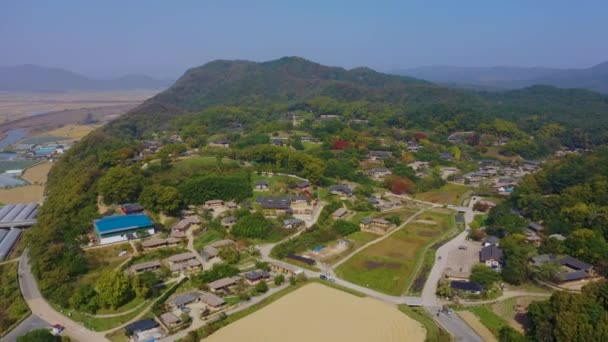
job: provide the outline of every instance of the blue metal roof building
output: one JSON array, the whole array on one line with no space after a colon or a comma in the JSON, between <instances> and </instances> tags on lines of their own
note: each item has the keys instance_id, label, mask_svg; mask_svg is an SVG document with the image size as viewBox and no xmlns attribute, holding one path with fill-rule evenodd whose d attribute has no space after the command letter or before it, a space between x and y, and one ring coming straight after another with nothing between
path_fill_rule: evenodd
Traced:
<instances>
[{"instance_id":1,"label":"blue metal roof building","mask_svg":"<svg viewBox=\"0 0 608 342\"><path fill-rule=\"evenodd\" d=\"M100 244L104 244L129 240L137 237L136 231L146 230L149 235L154 234L154 224L150 218L145 214L133 214L131 215L118 215L106 217L96 220L93 222L98 239Z\"/></svg>"}]
</instances>

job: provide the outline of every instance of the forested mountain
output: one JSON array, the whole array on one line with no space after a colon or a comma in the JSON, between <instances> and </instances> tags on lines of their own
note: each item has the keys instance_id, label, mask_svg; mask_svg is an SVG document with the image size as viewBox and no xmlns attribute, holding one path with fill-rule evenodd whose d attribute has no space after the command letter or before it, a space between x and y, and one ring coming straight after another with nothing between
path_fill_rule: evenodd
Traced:
<instances>
[{"instance_id":1,"label":"forested mountain","mask_svg":"<svg viewBox=\"0 0 608 342\"><path fill-rule=\"evenodd\" d=\"M549 85L562 88L577 88L586 89L602 93L608 93L608 61L589 68L579 69L562 69L535 67L467 67L433 66L395 70L391 72L398 75L404 75L427 80L432 82L453 85L459 87L478 87L495 90L520 88L535 85Z\"/></svg>"},{"instance_id":2,"label":"forested mountain","mask_svg":"<svg viewBox=\"0 0 608 342\"><path fill-rule=\"evenodd\" d=\"M436 83L444 84L467 85L473 85L490 88L501 89L509 89L519 86L517 82L529 81L550 75L561 70L560 69L537 67L511 67L505 66L483 67L430 66L424 66L413 68L391 70L391 74L410 76Z\"/></svg>"},{"instance_id":3,"label":"forested mountain","mask_svg":"<svg viewBox=\"0 0 608 342\"><path fill-rule=\"evenodd\" d=\"M559 123L572 130L581 129L590 132L585 139L589 143L600 143L608 141L608 130L604 129L608 123L608 97L584 90L567 90L544 86L538 86L501 93L467 91L447 88L411 78L384 74L365 68L346 70L342 68L324 66L296 57L286 57L275 61L260 63L244 61L216 61L189 70L168 90L159 94L119 120L119 125L128 126L131 131L140 134L147 130L142 125L154 130L160 124L168 124L168 119L185 112L198 111L216 105L246 105L257 106L279 102L286 105L295 105L299 102L319 96L328 97L338 101L376 103L393 108L395 113L394 118L387 118L393 126L396 121L407 122L408 127L417 126L421 129L430 129L436 127L438 122L447 123L454 129L471 129L481 121L490 121L497 117L517 121L529 126L528 118L533 117L538 121Z\"/></svg>"},{"instance_id":4,"label":"forested mountain","mask_svg":"<svg viewBox=\"0 0 608 342\"><path fill-rule=\"evenodd\" d=\"M381 148L376 140L380 137L406 139L404 132L429 132L432 139L444 139L455 130L478 130L484 134L512 138L505 148L516 154L545 155L562 146L585 147L608 142L608 97L582 90L563 90L550 87L536 87L497 94L450 89L415 79L379 73L363 68L350 70L324 66L294 56L273 61L261 63L242 61L216 61L188 71L169 89L148 100L137 108L85 137L56 162L49 175L46 189L48 196L38 218L38 224L28 231L33 268L44 294L58 302L68 299L75 278L86 271L87 266L79 247L91 227L91 220L98 217L97 204L99 181L111 167L121 169L120 181L129 182L129 175L143 179L141 167L130 167L134 155L141 150L145 140L178 133L191 148L205 148L209 140L220 134L234 137L236 150L223 150L235 159L247 154L249 161L290 167L315 181L339 172L344 179L358 177L353 170L358 163L360 150L345 152L340 161L329 150L315 155L299 152L287 154L279 147L256 144L256 140L268 142L269 134L282 130L293 130L288 114L296 112L303 117L299 130L303 130L328 144L335 138L372 149ZM168 149L158 166L171 165ZM175 179L165 179L161 186L175 189ZM320 120L323 114L339 115L340 120ZM248 146L247 140L253 148L238 149L238 143ZM201 185L210 179L199 179ZM407 169L399 173L406 176Z\"/></svg>"},{"instance_id":5,"label":"forested mountain","mask_svg":"<svg viewBox=\"0 0 608 342\"><path fill-rule=\"evenodd\" d=\"M18 65L20 66L0 67L0 91L57 91L80 90L117 90L140 89L163 89L169 86L170 82L166 80L160 80L142 75L129 75L109 80L94 80L67 70L56 68L51 68L34 65Z\"/></svg>"}]
</instances>

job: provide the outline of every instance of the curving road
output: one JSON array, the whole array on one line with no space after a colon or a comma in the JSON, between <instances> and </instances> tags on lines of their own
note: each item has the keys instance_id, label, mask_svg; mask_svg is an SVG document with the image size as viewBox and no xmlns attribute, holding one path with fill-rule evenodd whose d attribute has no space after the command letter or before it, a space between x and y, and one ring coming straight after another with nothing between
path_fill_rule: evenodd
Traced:
<instances>
[{"instance_id":1,"label":"curving road","mask_svg":"<svg viewBox=\"0 0 608 342\"><path fill-rule=\"evenodd\" d=\"M33 315L38 317L42 320L51 324L61 324L66 328L64 333L72 337L78 341L107 341L103 333L94 332L85 328L85 327L63 315L50 306L46 300L42 296L38 288L36 280L31 272L31 268L29 264L28 252L26 248L21 257L19 263L20 285L21 291ZM15 329L26 330L21 325Z\"/></svg>"},{"instance_id":2,"label":"curving road","mask_svg":"<svg viewBox=\"0 0 608 342\"><path fill-rule=\"evenodd\" d=\"M461 233L438 249L437 255L442 256L441 260L437 260L430 273L422 293L422 297L392 296L346 281L335 276L333 269L347 260L361 250L388 237L418 216L430 208L420 210L398 227L384 236L361 247L333 266L326 267L320 272L305 270L305 274L309 277L318 277L322 274L327 274L334 278L336 284L355 290L371 297L393 305L406 304L414 306L424 306L432 315L436 322L444 328L458 340L464 341L481 342L482 340L469 326L456 315L436 314L442 304L437 301L435 294L437 283L446 266L447 253L462 243L466 237L468 230L468 224L472 221L475 214L472 209L475 201L471 201L465 213L466 230ZM25 299L33 314L6 337L2 341L12 341L14 336L18 336L36 327L42 327L54 324L60 324L66 327L65 333L79 341L105 341L104 332L98 333L89 330L53 309L40 294L35 279L32 275L26 250L21 257L19 265L20 285ZM267 293L229 311L229 313L234 313L245 309L282 289L282 287L271 290ZM169 341L186 335L188 331L195 329L207 322L197 319L188 329L177 334L166 337L162 341ZM270 252L277 243L264 245L260 247L261 258L266 261L278 261L270 257ZM437 204L416 200L416 202L428 204L431 208L439 206ZM311 225L315 222L321 210L318 211L311 222L306 222ZM285 239L290 239L300 234L303 230L292 236Z\"/></svg>"}]
</instances>

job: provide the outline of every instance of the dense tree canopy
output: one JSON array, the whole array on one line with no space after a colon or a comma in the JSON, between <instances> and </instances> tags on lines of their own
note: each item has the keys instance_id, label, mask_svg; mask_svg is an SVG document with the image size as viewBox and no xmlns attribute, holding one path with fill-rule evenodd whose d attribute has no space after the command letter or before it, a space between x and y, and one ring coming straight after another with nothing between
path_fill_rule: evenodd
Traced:
<instances>
[{"instance_id":1,"label":"dense tree canopy","mask_svg":"<svg viewBox=\"0 0 608 342\"><path fill-rule=\"evenodd\" d=\"M604 282L590 284L584 287L582 294L577 294L559 291L554 293L548 301L534 302L529 307L529 315L532 324L529 333L530 337L537 341L604 341L608 340L608 284Z\"/></svg>"},{"instance_id":2,"label":"dense tree canopy","mask_svg":"<svg viewBox=\"0 0 608 342\"><path fill-rule=\"evenodd\" d=\"M137 200L143 185L143 177L140 170L134 167L114 166L116 167L111 168L99 179L98 188L99 192L103 197L104 203L109 204L119 204L133 202Z\"/></svg>"},{"instance_id":3,"label":"dense tree canopy","mask_svg":"<svg viewBox=\"0 0 608 342\"><path fill-rule=\"evenodd\" d=\"M165 186L158 184L153 184L145 186L139 197L139 203L145 208L157 212L161 212L169 214L173 214L177 212L181 204L181 199L179 191L175 188L170 186Z\"/></svg>"}]
</instances>

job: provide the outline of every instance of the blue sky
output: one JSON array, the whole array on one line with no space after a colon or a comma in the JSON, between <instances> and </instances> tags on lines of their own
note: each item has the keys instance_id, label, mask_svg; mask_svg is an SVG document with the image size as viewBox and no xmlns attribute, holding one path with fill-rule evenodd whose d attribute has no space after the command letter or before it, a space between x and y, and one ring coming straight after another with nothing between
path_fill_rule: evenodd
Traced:
<instances>
[{"instance_id":1,"label":"blue sky","mask_svg":"<svg viewBox=\"0 0 608 342\"><path fill-rule=\"evenodd\" d=\"M431 65L482 66L504 65L517 66L586 67L608 60L608 1L514 0L338 1L240 1L184 0L64 1L0 0L0 66L30 63L65 68L94 77L110 77L130 73L141 73L159 77L177 78L188 68L216 59L244 59L261 61L296 55L325 64L347 67L366 66L382 71L403 67Z\"/></svg>"}]
</instances>

